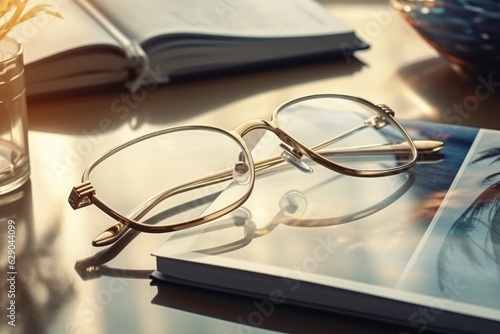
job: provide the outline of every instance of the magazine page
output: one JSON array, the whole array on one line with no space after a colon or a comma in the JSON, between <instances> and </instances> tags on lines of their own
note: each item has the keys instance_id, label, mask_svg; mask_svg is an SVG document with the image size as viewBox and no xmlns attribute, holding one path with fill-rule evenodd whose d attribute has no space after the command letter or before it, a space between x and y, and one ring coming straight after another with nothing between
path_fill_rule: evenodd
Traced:
<instances>
[{"instance_id":1,"label":"magazine page","mask_svg":"<svg viewBox=\"0 0 500 334\"><path fill-rule=\"evenodd\" d=\"M498 132L483 129L478 136L451 189L446 193L437 193L427 199L426 204L438 200L444 195L443 204L435 216L408 264L398 281L397 288L435 297L437 306L447 306L458 302L466 309L476 307L490 308L495 317L500 319L500 292L498 288L500 279L500 144ZM485 314L491 313L483 310Z\"/></svg>"},{"instance_id":2,"label":"magazine page","mask_svg":"<svg viewBox=\"0 0 500 334\"><path fill-rule=\"evenodd\" d=\"M445 147L442 154L436 156L436 160L419 162L410 173L380 178L358 178L342 175L313 165L314 173L308 176L293 168L257 178L251 197L243 206L249 212L258 232L250 243L235 251L217 255L221 262L230 259L274 266L284 269L297 268L307 272L307 276L316 275L388 287L395 287L431 221L437 206L429 209L425 215L415 215L426 198L448 191L467 153L476 133L473 129L452 128L444 135L438 128L434 131L408 127L414 138L446 137ZM312 250L319 245L324 245L330 256L310 267L308 263ZM303 207L294 214L282 215L282 207L290 202ZM256 147L255 151L268 153ZM218 242L215 236L211 237L214 242Z\"/></svg>"},{"instance_id":3,"label":"magazine page","mask_svg":"<svg viewBox=\"0 0 500 334\"><path fill-rule=\"evenodd\" d=\"M445 311L495 321L500 321L500 308L497 288L499 279L498 188L498 143L499 133L464 127L415 122L404 122L413 139L440 139L446 144L441 152L431 158L422 160L408 173L382 178L354 178L336 174L320 175L315 179L294 170L258 179L251 197L235 215L233 226L228 217L202 227L196 232L178 233L155 253L161 266L161 258L180 260L193 264L181 279L191 280L199 264L273 276L278 282L307 282L333 288L416 305L405 309L384 307L401 322L420 331L430 326L462 326L459 319L443 315L432 323L415 312L421 304L435 315ZM347 306L342 302L318 300L319 304L327 304L335 309ZM366 308L356 303L350 311L360 308L380 314L381 309ZM259 286L239 286L235 282L236 289L258 291ZM295 292L283 289L288 298ZM218 284L215 275L211 287ZM202 286L204 279L194 279ZM173 270L177 262L168 263ZM259 291L264 296L271 292ZM221 282L219 288L228 284Z\"/></svg>"}]
</instances>

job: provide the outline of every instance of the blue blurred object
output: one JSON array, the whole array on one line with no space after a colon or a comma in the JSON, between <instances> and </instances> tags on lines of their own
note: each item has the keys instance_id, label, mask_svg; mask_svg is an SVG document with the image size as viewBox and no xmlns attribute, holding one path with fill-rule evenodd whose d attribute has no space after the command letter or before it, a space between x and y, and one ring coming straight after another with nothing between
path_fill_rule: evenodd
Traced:
<instances>
[{"instance_id":1,"label":"blue blurred object","mask_svg":"<svg viewBox=\"0 0 500 334\"><path fill-rule=\"evenodd\" d=\"M439 52L442 57L469 70L477 72L500 72L500 1L496 0L390 0L393 7L397 9L411 26L430 44Z\"/></svg>"}]
</instances>

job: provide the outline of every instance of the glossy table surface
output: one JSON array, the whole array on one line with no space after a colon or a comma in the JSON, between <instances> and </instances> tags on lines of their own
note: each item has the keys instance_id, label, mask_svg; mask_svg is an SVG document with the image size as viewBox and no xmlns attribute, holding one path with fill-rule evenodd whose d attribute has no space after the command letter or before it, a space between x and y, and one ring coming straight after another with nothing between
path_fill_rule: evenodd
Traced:
<instances>
[{"instance_id":1,"label":"glossy table surface","mask_svg":"<svg viewBox=\"0 0 500 334\"><path fill-rule=\"evenodd\" d=\"M359 319L308 311L292 307L276 310L255 327L245 326L256 310L252 300L171 285L160 295L148 275L156 267L151 252L164 242L165 236L140 234L122 249L95 249L90 243L94 236L109 224L109 219L93 206L74 212L66 202L71 188L79 183L83 171L90 162L111 147L142 134L168 126L194 123L215 125L230 129L249 119L269 118L275 107L302 94L333 93L354 95L391 106L398 118L415 119L500 129L500 84L485 86L489 76L467 75L455 70L405 24L385 1L324 1L327 8L353 26L359 35L371 45L370 49L359 53L350 63L335 60L160 87L134 95L121 91L111 91L75 96L29 101L29 138L32 174L29 182L18 191L0 197L0 240L2 258L1 333L256 333L277 331L306 333L321 332L403 332L404 328L366 322ZM16 222L16 328L7 325L6 311L7 293L3 288L6 274L7 224L9 220Z\"/></svg>"}]
</instances>

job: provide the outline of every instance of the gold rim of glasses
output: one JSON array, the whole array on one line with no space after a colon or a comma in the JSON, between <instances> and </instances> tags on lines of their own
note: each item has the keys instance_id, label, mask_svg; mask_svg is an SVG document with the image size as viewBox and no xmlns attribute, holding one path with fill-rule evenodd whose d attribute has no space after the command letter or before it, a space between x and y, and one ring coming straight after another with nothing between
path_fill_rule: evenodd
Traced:
<instances>
[{"instance_id":1,"label":"gold rim of glasses","mask_svg":"<svg viewBox=\"0 0 500 334\"><path fill-rule=\"evenodd\" d=\"M384 105L376 105L364 99L347 95L331 94L320 94L301 97L283 104L274 111L270 122L262 119L245 122L234 130L230 131L215 126L193 125L172 127L161 130L139 137L113 148L89 165L82 175L81 184L73 188L68 200L73 209L77 209L94 204L105 213L117 221L97 237L92 244L96 246L108 245L116 241L130 228L144 232L156 233L171 232L193 227L203 224L218 218L238 208L247 200L251 193L254 185L256 173L278 164L284 161L283 157L278 156L255 162L243 138L244 135L255 129L262 129L273 132L281 141L286 153L299 160L304 156L329 169L343 174L360 177L373 177L386 176L404 172L411 168L416 163L418 156L418 151L414 141L394 117L394 112L388 107ZM232 179L232 170L225 170L210 176L192 181L154 195L148 199L127 215L121 214L108 205L97 195L89 177L93 169L110 156L137 143L154 137L173 132L195 130L214 131L232 138L241 148L244 155L248 157L249 177L248 191L232 204L210 214L172 225L163 225L159 226L142 224L139 220L156 205L170 196L210 184ZM404 150L405 153L411 152L411 159L402 165L385 169L375 170L361 170L345 167L323 157L325 147L342 137L348 136L349 132L331 139L327 142L308 148L290 135L281 127L277 119L280 112L290 106L308 100L326 98L343 99L362 104L377 113L368 119L363 126L370 126L380 121L384 124L389 123L396 128L403 137L405 142L379 146L374 149ZM423 141L418 143L421 149L432 153L441 149L444 143L432 141ZM363 150L371 150L375 148L366 146L355 148Z\"/></svg>"}]
</instances>

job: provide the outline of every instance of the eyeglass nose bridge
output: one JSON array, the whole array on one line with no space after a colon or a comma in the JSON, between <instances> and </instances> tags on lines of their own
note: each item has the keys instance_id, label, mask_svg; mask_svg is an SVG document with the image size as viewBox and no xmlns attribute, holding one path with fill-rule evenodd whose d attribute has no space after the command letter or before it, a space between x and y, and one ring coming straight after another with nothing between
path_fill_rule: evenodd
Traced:
<instances>
[{"instance_id":1,"label":"eyeglass nose bridge","mask_svg":"<svg viewBox=\"0 0 500 334\"><path fill-rule=\"evenodd\" d=\"M313 173L313 169L311 167L301 160L304 155L301 151L299 151L293 139L287 134L266 120L252 120L241 125L235 130L241 137L253 130L262 129L273 132L282 142L279 146L283 149L281 156L283 160L299 170L307 174ZM246 165L245 161L241 161L241 156L235 166L233 172L233 179L239 184L245 184L240 181L241 178L239 170L241 171Z\"/></svg>"}]
</instances>

